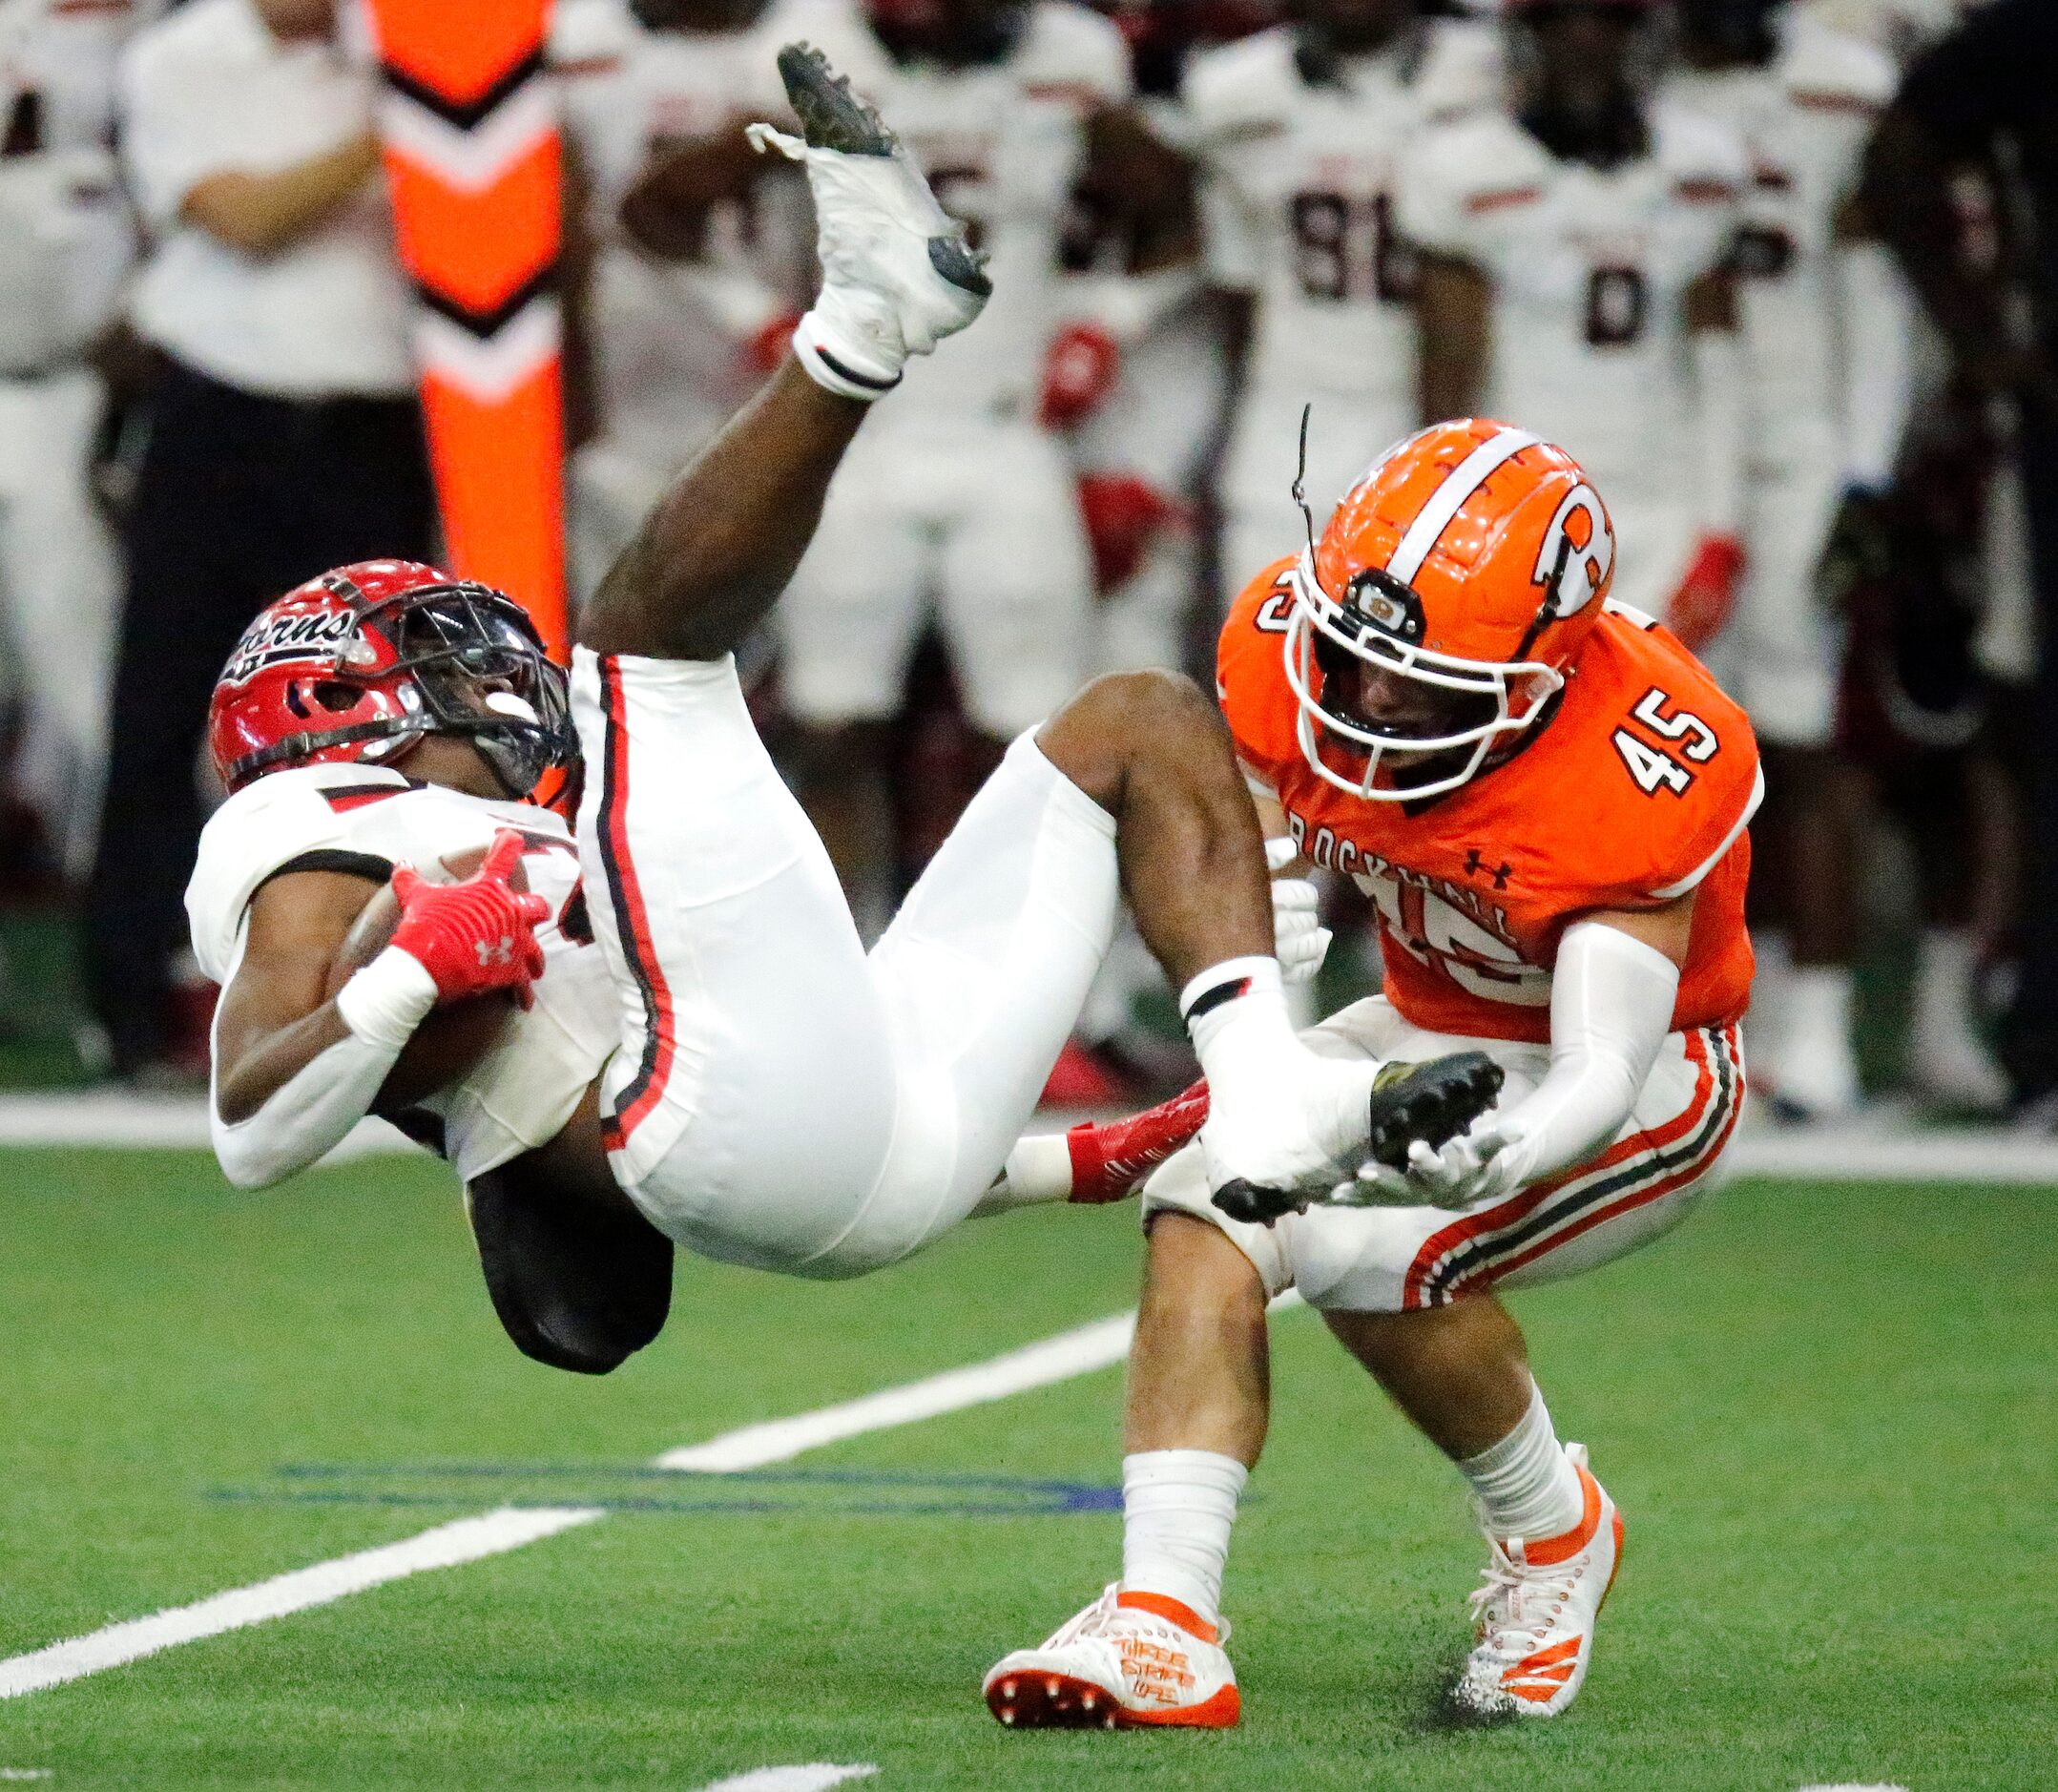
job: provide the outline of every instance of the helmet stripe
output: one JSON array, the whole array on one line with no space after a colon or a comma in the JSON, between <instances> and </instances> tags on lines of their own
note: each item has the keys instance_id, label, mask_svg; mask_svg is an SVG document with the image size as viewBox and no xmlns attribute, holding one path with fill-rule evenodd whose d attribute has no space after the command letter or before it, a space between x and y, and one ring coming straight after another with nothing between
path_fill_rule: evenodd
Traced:
<instances>
[{"instance_id":1,"label":"helmet stripe","mask_svg":"<svg viewBox=\"0 0 2058 1792\"><path fill-rule=\"evenodd\" d=\"M1540 436L1507 427L1471 451L1433 492L1407 530L1384 571L1403 583L1408 585L1461 508L1496 469L1528 448L1540 445Z\"/></svg>"}]
</instances>

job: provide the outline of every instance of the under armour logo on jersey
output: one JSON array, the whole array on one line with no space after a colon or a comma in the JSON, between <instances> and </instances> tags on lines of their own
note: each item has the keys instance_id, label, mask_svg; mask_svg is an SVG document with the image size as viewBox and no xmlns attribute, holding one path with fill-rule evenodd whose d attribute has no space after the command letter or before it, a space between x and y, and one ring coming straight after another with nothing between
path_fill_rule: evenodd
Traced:
<instances>
[{"instance_id":1,"label":"under armour logo on jersey","mask_svg":"<svg viewBox=\"0 0 2058 1792\"><path fill-rule=\"evenodd\" d=\"M1482 848L1468 848L1465 869L1467 876L1479 876L1485 872ZM1512 865L1505 862L1490 871L1495 890L1505 890L1512 874Z\"/></svg>"},{"instance_id":2,"label":"under armour logo on jersey","mask_svg":"<svg viewBox=\"0 0 2058 1792\"><path fill-rule=\"evenodd\" d=\"M1532 577L1539 586L1555 584L1549 619L1559 620L1576 614L1598 596L1611 573L1615 548L1611 527L1598 493L1583 482L1567 493L1546 530Z\"/></svg>"},{"instance_id":3,"label":"under armour logo on jersey","mask_svg":"<svg viewBox=\"0 0 2058 1792\"><path fill-rule=\"evenodd\" d=\"M503 935L496 941L477 941L474 947L478 964L483 969L511 964L513 957L512 936Z\"/></svg>"}]
</instances>

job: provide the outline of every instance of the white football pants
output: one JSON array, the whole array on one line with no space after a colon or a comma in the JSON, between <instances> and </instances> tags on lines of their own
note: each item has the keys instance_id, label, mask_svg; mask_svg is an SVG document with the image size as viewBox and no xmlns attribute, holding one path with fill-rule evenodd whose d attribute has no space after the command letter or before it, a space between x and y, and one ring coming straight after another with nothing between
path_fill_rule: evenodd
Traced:
<instances>
[{"instance_id":1,"label":"white football pants","mask_svg":"<svg viewBox=\"0 0 2058 1792\"><path fill-rule=\"evenodd\" d=\"M1565 1279L1626 1255L1672 1229L1719 1182L1718 1166L1741 1112L1745 1076L1735 1024L1669 1034L1631 1115L1612 1140L1587 1161L1498 1198L1455 1211L1437 1207L1312 1208L1265 1226L1232 1221L1212 1204L1199 1148L1192 1144L1167 1160L1143 1186L1143 1220L1162 1211L1180 1211L1217 1226L1254 1264L1271 1297L1294 1286L1319 1310L1394 1312L1443 1304L1467 1294ZM1319 1056L1422 1062L1458 1051L1482 1050L1505 1070L1499 1106L1508 1107L1531 1093L1549 1067L1549 1046L1429 1032L1407 1022L1382 996L1350 1006L1300 1036Z\"/></svg>"},{"instance_id":2,"label":"white football pants","mask_svg":"<svg viewBox=\"0 0 2058 1792\"><path fill-rule=\"evenodd\" d=\"M855 1276L906 1256L964 1218L988 1187L1030 1115L1110 943L1120 905L1113 819L1021 737L967 809L869 957L863 950L824 849L775 770L749 717L733 663L596 656L581 647L573 657L572 707L588 770L577 832L592 926L621 998L620 1044L601 1085L611 1166L636 1206L672 1239L707 1258L811 1277Z\"/></svg>"},{"instance_id":3,"label":"white football pants","mask_svg":"<svg viewBox=\"0 0 2058 1792\"><path fill-rule=\"evenodd\" d=\"M833 480L816 536L778 611L783 693L793 716L814 728L890 719L901 709L908 662L931 613L946 642L969 720L990 739L1009 739L1068 701L1089 674L1093 615L1092 574L1072 473L1059 443L1027 420L974 417L956 427L925 416L899 423L884 409L863 454L846 459Z\"/></svg>"}]
</instances>

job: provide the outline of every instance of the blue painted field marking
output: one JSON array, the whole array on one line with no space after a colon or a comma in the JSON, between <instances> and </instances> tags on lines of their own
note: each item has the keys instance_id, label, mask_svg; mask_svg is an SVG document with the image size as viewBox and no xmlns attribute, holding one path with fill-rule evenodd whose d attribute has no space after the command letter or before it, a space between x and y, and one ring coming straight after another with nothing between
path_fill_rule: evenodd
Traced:
<instances>
[{"instance_id":1,"label":"blue painted field marking","mask_svg":"<svg viewBox=\"0 0 2058 1792\"><path fill-rule=\"evenodd\" d=\"M209 1489L207 1497L222 1501L338 1506L429 1507L466 1503L466 1494L367 1485L394 1481L546 1481L553 1484L550 1505L569 1497L608 1511L664 1513L759 1513L802 1511L858 1515L997 1517L1069 1515L1120 1511L1121 1489L1113 1485L994 1474L849 1469L784 1469L740 1471L720 1476L719 1486L738 1490L734 1494L608 1493L607 1481L680 1485L677 1473L628 1465L448 1463L443 1464L295 1464L276 1471L286 1487ZM823 1499L796 1496L805 1489L840 1490L852 1497ZM887 1490L904 1491L910 1498L861 1497ZM768 1495L759 1490L783 1487L796 1490L787 1496Z\"/></svg>"}]
</instances>

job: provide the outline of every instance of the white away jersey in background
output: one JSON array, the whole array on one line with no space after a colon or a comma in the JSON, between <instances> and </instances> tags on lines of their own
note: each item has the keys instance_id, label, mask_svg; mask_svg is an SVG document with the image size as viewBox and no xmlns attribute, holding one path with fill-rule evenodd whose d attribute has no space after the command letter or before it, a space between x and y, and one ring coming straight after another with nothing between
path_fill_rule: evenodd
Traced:
<instances>
[{"instance_id":1,"label":"white away jersey in background","mask_svg":"<svg viewBox=\"0 0 2058 1792\"><path fill-rule=\"evenodd\" d=\"M655 155L747 120L786 121L788 111L775 58L781 45L799 40L815 44L865 94L876 86L884 59L850 0L776 0L746 29L728 31L648 31L616 0L576 0L559 10L551 50L564 84L567 125L588 187L587 225L598 249L592 271L588 318L597 360L603 433L613 442L669 469L696 450L745 399L759 375L747 363L746 348L763 326L805 302L813 277L813 222L802 177L786 164L768 162L749 202L713 207L699 253L690 260L668 260L647 254L628 240L619 222L620 204Z\"/></svg>"},{"instance_id":2,"label":"white away jersey in background","mask_svg":"<svg viewBox=\"0 0 2058 1792\"><path fill-rule=\"evenodd\" d=\"M1413 419L1415 360L1412 269L1393 216L1394 188L1403 150L1429 120L1453 116L1498 98L1499 58L1496 37L1486 27L1452 23L1433 26L1379 54L1341 60L1334 78L1310 83L1296 59L1297 31L1281 27L1197 55L1186 77L1183 96L1202 171L1207 266L1214 284L1256 294L1258 311L1248 382L1268 391L1376 397L1389 402L1406 424ZM1367 460L1384 442L1367 445Z\"/></svg>"},{"instance_id":3,"label":"white away jersey in background","mask_svg":"<svg viewBox=\"0 0 2058 1792\"><path fill-rule=\"evenodd\" d=\"M1761 426L1797 414L1830 420L1841 411L1832 254L1840 213L1859 183L1861 157L1878 115L1893 95L1899 78L1890 58L1871 46L1825 30L1803 14L1781 20L1779 52L1768 67L1706 73L1682 69L1669 78L1667 89L1693 109L1728 126L1741 140L1751 163L1738 237L1743 324L1751 367L1753 422Z\"/></svg>"},{"instance_id":4,"label":"white away jersey in background","mask_svg":"<svg viewBox=\"0 0 2058 1792\"><path fill-rule=\"evenodd\" d=\"M194 952L204 975L226 986L242 955L249 902L268 877L291 868L353 870L381 880L404 861L431 880L443 878L442 857L487 845L499 827L517 828L529 844L521 864L530 888L551 904L551 917L536 928L547 960L531 1010L512 1011L497 1044L463 1082L422 1104L445 1123L445 1155L466 1181L548 1141L563 1128L614 1047L619 1033L618 997L583 919L576 848L563 818L529 803L483 799L410 781L396 770L349 763L284 769L260 778L228 799L206 824L186 899Z\"/></svg>"},{"instance_id":5,"label":"white away jersey in background","mask_svg":"<svg viewBox=\"0 0 2058 1792\"><path fill-rule=\"evenodd\" d=\"M1509 115L1485 113L1422 133L1403 169L1399 208L1403 231L1429 250L1471 262L1494 283L1486 411L1560 444L1583 463L1602 491L1676 492L1689 486L1697 462L1688 431L1693 416L1681 304L1689 287L1730 255L1746 170L1742 148L1728 131L1673 104L1661 102L1650 111L1650 154L1606 172L1558 159Z\"/></svg>"},{"instance_id":6,"label":"white away jersey in background","mask_svg":"<svg viewBox=\"0 0 2058 1792\"><path fill-rule=\"evenodd\" d=\"M1020 38L1006 56L991 64L953 70L921 60L895 65L875 92L852 85L872 101L921 166L945 209L968 223L975 244L989 254L994 292L976 327L951 338L878 408L886 425L946 420L958 427L989 416L1031 413L1050 340L1068 310L1058 252L1085 150L1084 122L1097 106L1124 101L1132 91L1128 52L1119 31L1104 17L1068 0L1044 0L1030 10Z\"/></svg>"}]
</instances>

